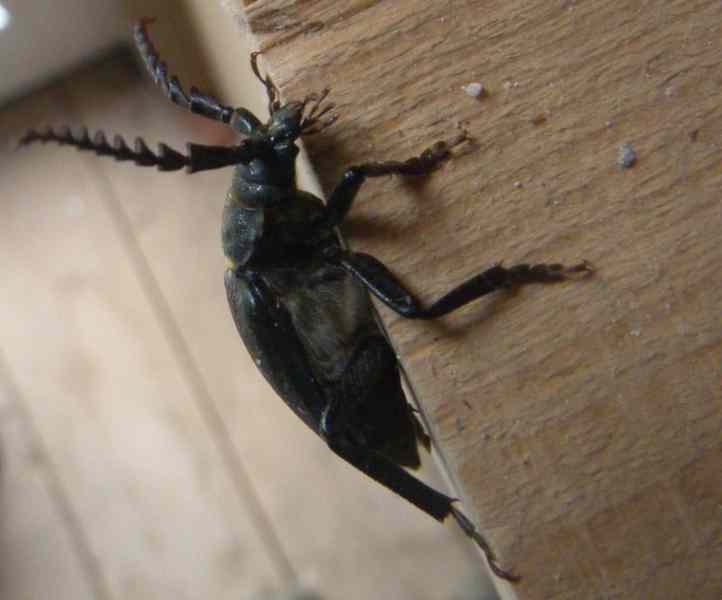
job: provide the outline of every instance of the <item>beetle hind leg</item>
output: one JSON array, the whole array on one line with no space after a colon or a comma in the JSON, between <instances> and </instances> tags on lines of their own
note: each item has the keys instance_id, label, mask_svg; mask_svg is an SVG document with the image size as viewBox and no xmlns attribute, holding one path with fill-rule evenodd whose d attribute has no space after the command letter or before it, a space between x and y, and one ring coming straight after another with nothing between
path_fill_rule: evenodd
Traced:
<instances>
[{"instance_id":1,"label":"beetle hind leg","mask_svg":"<svg viewBox=\"0 0 722 600\"><path fill-rule=\"evenodd\" d=\"M450 508L452 515L464 533L473 540L484 553L490 568L494 574L503 579L513 582L521 581L521 577L511 572L500 567L495 554L487 541L468 518L462 512L452 505Z\"/></svg>"},{"instance_id":2,"label":"beetle hind leg","mask_svg":"<svg viewBox=\"0 0 722 600\"><path fill-rule=\"evenodd\" d=\"M431 439L429 435L424 428L418 417L414 414L416 410L413 406L409 405L411 412L411 417L417 440L427 452L431 452Z\"/></svg>"},{"instance_id":3,"label":"beetle hind leg","mask_svg":"<svg viewBox=\"0 0 722 600\"><path fill-rule=\"evenodd\" d=\"M332 439L328 440L329 446L338 456L354 466L379 483L401 496L432 517L441 522L451 515L465 534L473 540L483 552L492 571L499 577L514 582L520 580L518 576L500 566L495 554L488 543L468 518L453 505L454 499L439 492L418 479L393 462L378 454L352 444Z\"/></svg>"}]
</instances>

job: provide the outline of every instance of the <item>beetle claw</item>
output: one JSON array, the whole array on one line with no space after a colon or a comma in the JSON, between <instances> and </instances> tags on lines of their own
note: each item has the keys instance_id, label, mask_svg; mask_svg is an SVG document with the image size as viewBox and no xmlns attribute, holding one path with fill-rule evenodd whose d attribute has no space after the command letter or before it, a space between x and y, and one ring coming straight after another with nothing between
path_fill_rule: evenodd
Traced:
<instances>
[{"instance_id":1,"label":"beetle claw","mask_svg":"<svg viewBox=\"0 0 722 600\"><path fill-rule=\"evenodd\" d=\"M584 278L594 273L596 269L591 262L584 259L579 263L563 269L561 273L565 278L572 279L579 279Z\"/></svg>"},{"instance_id":2,"label":"beetle claw","mask_svg":"<svg viewBox=\"0 0 722 600\"><path fill-rule=\"evenodd\" d=\"M339 118L337 113L328 114L336 107L334 103L322 104L330 92L330 88L326 87L319 94L313 93L307 96L302 102L303 109L310 104L310 109L301 122L301 130L304 135L309 135L316 134L330 126ZM325 115L327 118L322 120Z\"/></svg>"}]
</instances>

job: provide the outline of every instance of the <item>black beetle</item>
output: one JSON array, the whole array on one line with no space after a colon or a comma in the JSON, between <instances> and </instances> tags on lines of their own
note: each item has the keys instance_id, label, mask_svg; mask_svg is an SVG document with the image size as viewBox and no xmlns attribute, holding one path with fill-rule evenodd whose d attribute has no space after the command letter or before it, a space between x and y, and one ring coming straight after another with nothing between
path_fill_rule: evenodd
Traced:
<instances>
[{"instance_id":1,"label":"black beetle","mask_svg":"<svg viewBox=\"0 0 722 600\"><path fill-rule=\"evenodd\" d=\"M188 144L187 156L161 143L156 154L138 137L132 150L119 135L111 146L101 130L91 139L85 128L76 138L67 127L27 132L20 144L52 141L166 171L186 169L188 173L236 165L223 214L222 241L227 263L225 286L234 322L247 348L267 380L286 403L340 457L441 522L450 514L483 551L495 575L515 582L518 577L500 567L490 547L468 518L454 506L454 499L431 488L404 470L420 466L419 443L428 450L431 443L403 394L397 357L376 321L368 291L403 317L422 319L438 318L490 292L532 282L552 282L591 270L586 261L568 268L558 264L495 266L461 284L428 307L423 307L384 265L372 256L344 249L335 230L347 214L365 178L395 174L421 177L452 156L450 150L468 139L464 132L449 142L438 142L418 156L402 162L373 162L349 167L325 204L317 197L295 187L296 142L301 135L317 134L336 120L332 105L323 103L329 91L282 105L279 92L268 76L262 77L257 65L258 52L251 55L252 69L267 91L270 119L264 124L247 109L228 107L193 87L186 93L175 76L170 76L147 35L147 26L153 19L142 19L134 27L134 37L143 60L154 81L170 100L192 112L227 124L243 137L238 145L227 147Z\"/></svg>"}]
</instances>

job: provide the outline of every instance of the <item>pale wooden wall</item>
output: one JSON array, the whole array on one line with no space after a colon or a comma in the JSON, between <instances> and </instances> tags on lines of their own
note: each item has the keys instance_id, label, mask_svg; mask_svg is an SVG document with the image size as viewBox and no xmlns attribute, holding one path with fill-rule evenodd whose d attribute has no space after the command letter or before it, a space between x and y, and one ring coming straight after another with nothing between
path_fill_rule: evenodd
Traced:
<instances>
[{"instance_id":1,"label":"pale wooden wall","mask_svg":"<svg viewBox=\"0 0 722 600\"><path fill-rule=\"evenodd\" d=\"M507 564L525 578L506 598L719 598L722 594L722 439L722 276L722 148L722 5L714 0L530 2L501 1L235 0L231 8L245 15L274 79L287 98L299 98L330 84L342 118L331 130L308 141L312 164L328 192L348 165L370 159L405 158L452 134L458 121L465 123L478 145L423 182L411 184L394 177L368 183L354 209L352 225L344 229L354 248L375 253L429 300L493 262L592 260L599 270L589 281L529 288L480 302L436 324L406 322L382 307L381 312L445 458L473 516ZM630 170L616 165L619 145L632 145L639 160ZM471 81L482 81L490 94L479 101L459 90Z\"/></svg>"}]
</instances>

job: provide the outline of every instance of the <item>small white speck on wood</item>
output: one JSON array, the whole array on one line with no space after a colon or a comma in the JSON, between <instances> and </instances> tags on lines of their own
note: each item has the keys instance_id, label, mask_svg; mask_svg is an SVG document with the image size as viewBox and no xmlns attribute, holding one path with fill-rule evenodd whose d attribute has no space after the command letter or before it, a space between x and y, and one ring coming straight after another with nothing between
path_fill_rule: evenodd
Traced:
<instances>
[{"instance_id":1,"label":"small white speck on wood","mask_svg":"<svg viewBox=\"0 0 722 600\"><path fill-rule=\"evenodd\" d=\"M625 143L619 147L619 150L617 162L619 166L626 169L631 167L635 164L637 160L637 156L630 144Z\"/></svg>"},{"instance_id":2,"label":"small white speck on wood","mask_svg":"<svg viewBox=\"0 0 722 600\"><path fill-rule=\"evenodd\" d=\"M473 82L466 85L462 86L462 90L468 95L475 98L480 98L485 95L485 88L481 82Z\"/></svg>"}]
</instances>

